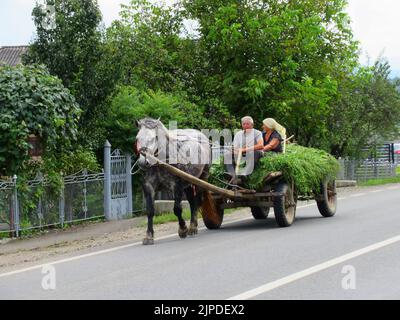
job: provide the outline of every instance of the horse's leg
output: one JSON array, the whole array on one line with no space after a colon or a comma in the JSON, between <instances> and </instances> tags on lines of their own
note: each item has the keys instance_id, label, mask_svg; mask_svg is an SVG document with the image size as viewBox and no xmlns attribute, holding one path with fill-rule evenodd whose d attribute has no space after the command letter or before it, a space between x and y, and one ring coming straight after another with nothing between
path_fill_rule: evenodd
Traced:
<instances>
[{"instance_id":1,"label":"horse's leg","mask_svg":"<svg viewBox=\"0 0 400 320\"><path fill-rule=\"evenodd\" d=\"M148 222L146 236L143 240L143 245L150 245L154 244L154 238L153 219L155 211L154 205L155 193L153 186L150 184L146 183L143 188L145 197L146 203Z\"/></svg>"},{"instance_id":2,"label":"horse's leg","mask_svg":"<svg viewBox=\"0 0 400 320\"><path fill-rule=\"evenodd\" d=\"M189 235L193 235L197 234L198 230L197 214L197 210L199 205L197 197L198 198L195 187L194 186L190 186L184 190L188 201L190 205L191 215L190 225L188 233Z\"/></svg>"},{"instance_id":3,"label":"horse's leg","mask_svg":"<svg viewBox=\"0 0 400 320\"><path fill-rule=\"evenodd\" d=\"M182 217L182 207L181 203L183 194L183 191L181 186L177 185L175 188L174 195L175 202L174 203L174 214L178 217L179 227L178 233L181 238L186 238L188 231L185 221Z\"/></svg>"}]
</instances>

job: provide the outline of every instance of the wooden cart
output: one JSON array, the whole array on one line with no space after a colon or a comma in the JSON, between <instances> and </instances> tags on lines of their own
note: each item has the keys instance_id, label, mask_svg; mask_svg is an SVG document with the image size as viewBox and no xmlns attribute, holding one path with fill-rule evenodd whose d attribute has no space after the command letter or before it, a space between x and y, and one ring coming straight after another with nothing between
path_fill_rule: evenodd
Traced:
<instances>
[{"instance_id":1,"label":"wooden cart","mask_svg":"<svg viewBox=\"0 0 400 320\"><path fill-rule=\"evenodd\" d=\"M208 200L212 204L202 208L203 221L208 229L218 229L222 224L224 213L224 209L243 207L250 207L253 217L258 220L267 218L271 207L274 209L275 220L280 227L287 227L293 224L295 219L297 200L315 200L320 214L324 217L332 217L336 213L337 201L336 185L335 180L331 180L321 181L319 193L311 195L299 195L296 190L294 184L285 181L281 172L275 172L267 173L263 181L263 188L257 191L245 189L235 190L230 190L218 187L206 181L199 179L168 164L150 156L160 166L164 168L171 173L190 183L202 188L207 191Z\"/></svg>"}]
</instances>

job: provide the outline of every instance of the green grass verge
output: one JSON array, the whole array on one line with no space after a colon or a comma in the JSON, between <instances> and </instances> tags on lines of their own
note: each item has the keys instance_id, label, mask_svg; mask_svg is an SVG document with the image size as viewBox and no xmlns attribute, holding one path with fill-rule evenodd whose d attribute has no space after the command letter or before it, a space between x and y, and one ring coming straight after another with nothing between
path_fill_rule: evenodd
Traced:
<instances>
[{"instance_id":1,"label":"green grass verge","mask_svg":"<svg viewBox=\"0 0 400 320\"><path fill-rule=\"evenodd\" d=\"M400 175L400 164L396 169L396 173L399 177Z\"/></svg>"},{"instance_id":2,"label":"green grass verge","mask_svg":"<svg viewBox=\"0 0 400 320\"><path fill-rule=\"evenodd\" d=\"M9 237L9 232L7 231L1 231L0 234L0 240L4 239L8 239Z\"/></svg>"},{"instance_id":3,"label":"green grass verge","mask_svg":"<svg viewBox=\"0 0 400 320\"><path fill-rule=\"evenodd\" d=\"M170 222L178 222L178 218L176 217L174 213L164 213L159 215L155 215L153 219L153 224L155 225L160 224L164 224ZM187 221L190 220L190 211L189 209L185 209L184 211L183 209L182 215L183 219ZM230 214L238 210L240 210L240 208L236 208L232 209L225 209L224 211L224 215ZM147 219L144 221L139 225L140 227L147 226ZM197 217L201 219L201 214L199 213Z\"/></svg>"},{"instance_id":4,"label":"green grass verge","mask_svg":"<svg viewBox=\"0 0 400 320\"><path fill-rule=\"evenodd\" d=\"M373 179L365 181L361 181L357 184L360 186L374 186L387 184L396 183L400 183L400 176L396 176L396 177L385 178L379 179Z\"/></svg>"},{"instance_id":5,"label":"green grass verge","mask_svg":"<svg viewBox=\"0 0 400 320\"><path fill-rule=\"evenodd\" d=\"M90 218L83 220L72 222L66 222L62 228L60 224L50 226L40 227L24 230L20 230L20 234L18 239L25 239L49 233L52 230L65 230L70 229L77 226L82 225L86 226L105 221L105 216L100 216L98 217ZM10 238L10 231L0 231L0 239L6 239ZM21 228L23 229L24 225L22 223ZM30 224L25 227L30 227Z\"/></svg>"}]
</instances>

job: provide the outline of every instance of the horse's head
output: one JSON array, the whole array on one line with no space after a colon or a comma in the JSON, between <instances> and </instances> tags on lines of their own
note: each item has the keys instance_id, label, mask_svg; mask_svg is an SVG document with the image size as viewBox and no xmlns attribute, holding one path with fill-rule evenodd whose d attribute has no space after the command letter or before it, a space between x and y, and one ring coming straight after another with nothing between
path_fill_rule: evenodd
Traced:
<instances>
[{"instance_id":1,"label":"horse's head","mask_svg":"<svg viewBox=\"0 0 400 320\"><path fill-rule=\"evenodd\" d=\"M136 151L139 156L138 163L140 167L145 168L150 167L156 163L148 159L142 154L144 152L153 156L157 156L158 150L158 139L159 129L162 124L159 120L154 119L150 118L144 118L144 119L137 121L136 124L138 127L139 131L136 137L135 146Z\"/></svg>"}]
</instances>

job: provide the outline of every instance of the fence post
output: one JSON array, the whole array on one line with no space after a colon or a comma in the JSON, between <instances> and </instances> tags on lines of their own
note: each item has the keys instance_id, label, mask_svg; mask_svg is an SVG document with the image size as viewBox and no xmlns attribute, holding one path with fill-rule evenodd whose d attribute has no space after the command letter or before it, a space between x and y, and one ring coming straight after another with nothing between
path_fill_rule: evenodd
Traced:
<instances>
[{"instance_id":1,"label":"fence post","mask_svg":"<svg viewBox=\"0 0 400 320\"><path fill-rule=\"evenodd\" d=\"M14 228L16 233L16 237L19 237L20 222L19 211L18 195L17 184L17 176L15 175L13 176L14 194L14 217Z\"/></svg>"},{"instance_id":2,"label":"fence post","mask_svg":"<svg viewBox=\"0 0 400 320\"><path fill-rule=\"evenodd\" d=\"M86 168L84 169L83 170L84 179L83 186L83 193L84 199L83 208L82 208L84 212L84 217L86 220L87 216L88 207L87 204L87 178L88 172Z\"/></svg>"},{"instance_id":3,"label":"fence post","mask_svg":"<svg viewBox=\"0 0 400 320\"><path fill-rule=\"evenodd\" d=\"M338 159L339 165L339 171L337 179L341 179L345 180L345 164L343 159L341 158Z\"/></svg>"},{"instance_id":4,"label":"fence post","mask_svg":"<svg viewBox=\"0 0 400 320\"><path fill-rule=\"evenodd\" d=\"M44 218L43 203L43 194L41 194L39 200L37 208L38 212L36 213L38 214L40 227L42 227ZM44 186L44 177L42 173L40 172L38 172L36 176L37 180L40 180L40 183L43 188Z\"/></svg>"},{"instance_id":5,"label":"fence post","mask_svg":"<svg viewBox=\"0 0 400 320\"><path fill-rule=\"evenodd\" d=\"M355 180L355 165L354 161L356 160L350 160L350 164L351 180Z\"/></svg>"},{"instance_id":6,"label":"fence post","mask_svg":"<svg viewBox=\"0 0 400 320\"><path fill-rule=\"evenodd\" d=\"M131 168L132 166L131 155L130 153L126 153L126 181L127 201L127 211L126 215L131 217L133 209L132 198L132 179Z\"/></svg>"},{"instance_id":7,"label":"fence post","mask_svg":"<svg viewBox=\"0 0 400 320\"><path fill-rule=\"evenodd\" d=\"M366 162L365 159L363 163L364 173L364 181L367 181L368 179L368 175L370 170L370 166L367 160Z\"/></svg>"},{"instance_id":8,"label":"fence post","mask_svg":"<svg viewBox=\"0 0 400 320\"><path fill-rule=\"evenodd\" d=\"M111 145L107 139L104 145L104 212L106 220L111 220L112 216L111 209Z\"/></svg>"},{"instance_id":9,"label":"fence post","mask_svg":"<svg viewBox=\"0 0 400 320\"><path fill-rule=\"evenodd\" d=\"M64 227L65 215L65 190L64 177L62 173L61 174L62 180L62 184L60 192L59 211L59 216L61 227L62 228Z\"/></svg>"}]
</instances>

